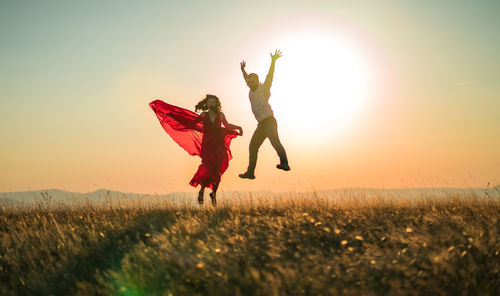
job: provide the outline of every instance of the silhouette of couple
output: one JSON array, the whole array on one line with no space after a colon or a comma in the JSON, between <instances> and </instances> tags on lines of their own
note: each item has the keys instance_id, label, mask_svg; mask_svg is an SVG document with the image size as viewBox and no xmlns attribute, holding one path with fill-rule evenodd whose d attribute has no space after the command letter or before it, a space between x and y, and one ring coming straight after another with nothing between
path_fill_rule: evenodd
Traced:
<instances>
[{"instance_id":1,"label":"silhouette of couple","mask_svg":"<svg viewBox=\"0 0 500 296\"><path fill-rule=\"evenodd\" d=\"M227 168L232 157L230 149L231 140L239 135L243 135L243 129L239 126L229 123L221 109L221 103L217 96L209 94L195 106L195 112L168 104L160 100L155 100L149 104L157 116L163 128L171 137L176 142L191 155L197 155L201 157L202 162L189 184L195 187L201 186L198 196L198 202L203 205L204 199L204 191L207 187L212 189L211 197L212 205L216 205L216 195L222 175ZM290 171L285 150L280 142L277 129L277 123L269 104L270 90L272 83L276 60L283 56L280 49L271 54L271 65L264 83L260 83L258 75L254 73L247 74L245 60L240 63L242 74L249 89L249 97L252 111L258 123L250 142L249 149L249 163L247 171L238 177L246 179L255 179L255 172L258 150L267 137L280 157L280 163L275 167L285 171ZM203 111L197 115L198 110Z\"/></svg>"}]
</instances>

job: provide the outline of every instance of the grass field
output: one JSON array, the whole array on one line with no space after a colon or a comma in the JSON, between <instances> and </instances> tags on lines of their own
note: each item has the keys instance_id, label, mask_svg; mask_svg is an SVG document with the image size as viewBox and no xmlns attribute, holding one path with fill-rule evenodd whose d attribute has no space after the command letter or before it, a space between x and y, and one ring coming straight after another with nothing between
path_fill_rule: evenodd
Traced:
<instances>
[{"instance_id":1,"label":"grass field","mask_svg":"<svg viewBox=\"0 0 500 296\"><path fill-rule=\"evenodd\" d=\"M239 202L225 201L222 193L217 209L210 206L177 205L161 200L89 203L67 206L42 203L30 208L19 209L4 207L0 209L0 295L69 295L365 295L378 294L401 295L496 295L500 289L500 197L456 196L417 199L377 197L363 198L348 195L332 198L311 194L275 197L268 194L241 198Z\"/></svg>"}]
</instances>

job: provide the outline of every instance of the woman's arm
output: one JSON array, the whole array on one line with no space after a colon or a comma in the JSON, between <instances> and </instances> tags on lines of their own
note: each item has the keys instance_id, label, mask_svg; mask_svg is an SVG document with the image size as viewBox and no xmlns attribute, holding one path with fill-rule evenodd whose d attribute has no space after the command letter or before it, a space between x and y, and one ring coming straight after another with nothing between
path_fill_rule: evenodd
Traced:
<instances>
[{"instance_id":1,"label":"woman's arm","mask_svg":"<svg viewBox=\"0 0 500 296\"><path fill-rule=\"evenodd\" d=\"M221 121L226 128L238 130L241 136L242 134L243 136L243 131L241 127L239 126L228 123L228 122L224 114L224 113L221 112Z\"/></svg>"},{"instance_id":2,"label":"woman's arm","mask_svg":"<svg viewBox=\"0 0 500 296\"><path fill-rule=\"evenodd\" d=\"M206 112L203 112L199 114L199 115L195 120L195 122L202 122L206 115Z\"/></svg>"}]
</instances>

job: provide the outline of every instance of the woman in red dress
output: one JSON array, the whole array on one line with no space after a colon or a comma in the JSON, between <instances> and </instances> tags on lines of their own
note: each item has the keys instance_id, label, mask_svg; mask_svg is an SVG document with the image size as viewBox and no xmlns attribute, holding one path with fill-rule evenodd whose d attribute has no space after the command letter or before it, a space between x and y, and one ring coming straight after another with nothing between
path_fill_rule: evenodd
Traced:
<instances>
[{"instance_id":1,"label":"woman in red dress","mask_svg":"<svg viewBox=\"0 0 500 296\"><path fill-rule=\"evenodd\" d=\"M197 155L201 157L202 162L189 184L195 187L201 186L198 196L198 202L203 205L204 199L204 191L206 187L211 188L212 192L210 194L213 205L216 205L216 193L219 186L222 175L229 165L229 161L232 157L230 149L230 141L237 136L243 134L242 128L233 124L229 124L225 116L221 111L221 106L219 98L213 95L205 95L207 96L196 105L195 111L202 110L201 114L168 104L160 100L156 100L150 103L150 106L158 117L163 128L172 138L177 143L191 155Z\"/></svg>"}]
</instances>

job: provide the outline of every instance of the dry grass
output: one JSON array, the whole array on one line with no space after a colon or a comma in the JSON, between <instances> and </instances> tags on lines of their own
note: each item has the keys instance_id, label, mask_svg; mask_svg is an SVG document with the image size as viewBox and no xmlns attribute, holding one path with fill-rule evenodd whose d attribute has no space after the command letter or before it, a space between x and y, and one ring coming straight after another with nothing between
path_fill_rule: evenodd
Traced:
<instances>
[{"instance_id":1,"label":"dry grass","mask_svg":"<svg viewBox=\"0 0 500 296\"><path fill-rule=\"evenodd\" d=\"M496 196L487 198L475 196L413 199L378 197L368 198L349 196L331 198L314 194L292 194L288 196L262 194L251 196L232 196L216 208L169 204L159 200L75 205L50 207L42 204L30 209L1 208L0 213L0 295L32 294L131 295L291 295L431 294L444 295L478 294L493 295L500 291L500 199Z\"/></svg>"}]
</instances>

